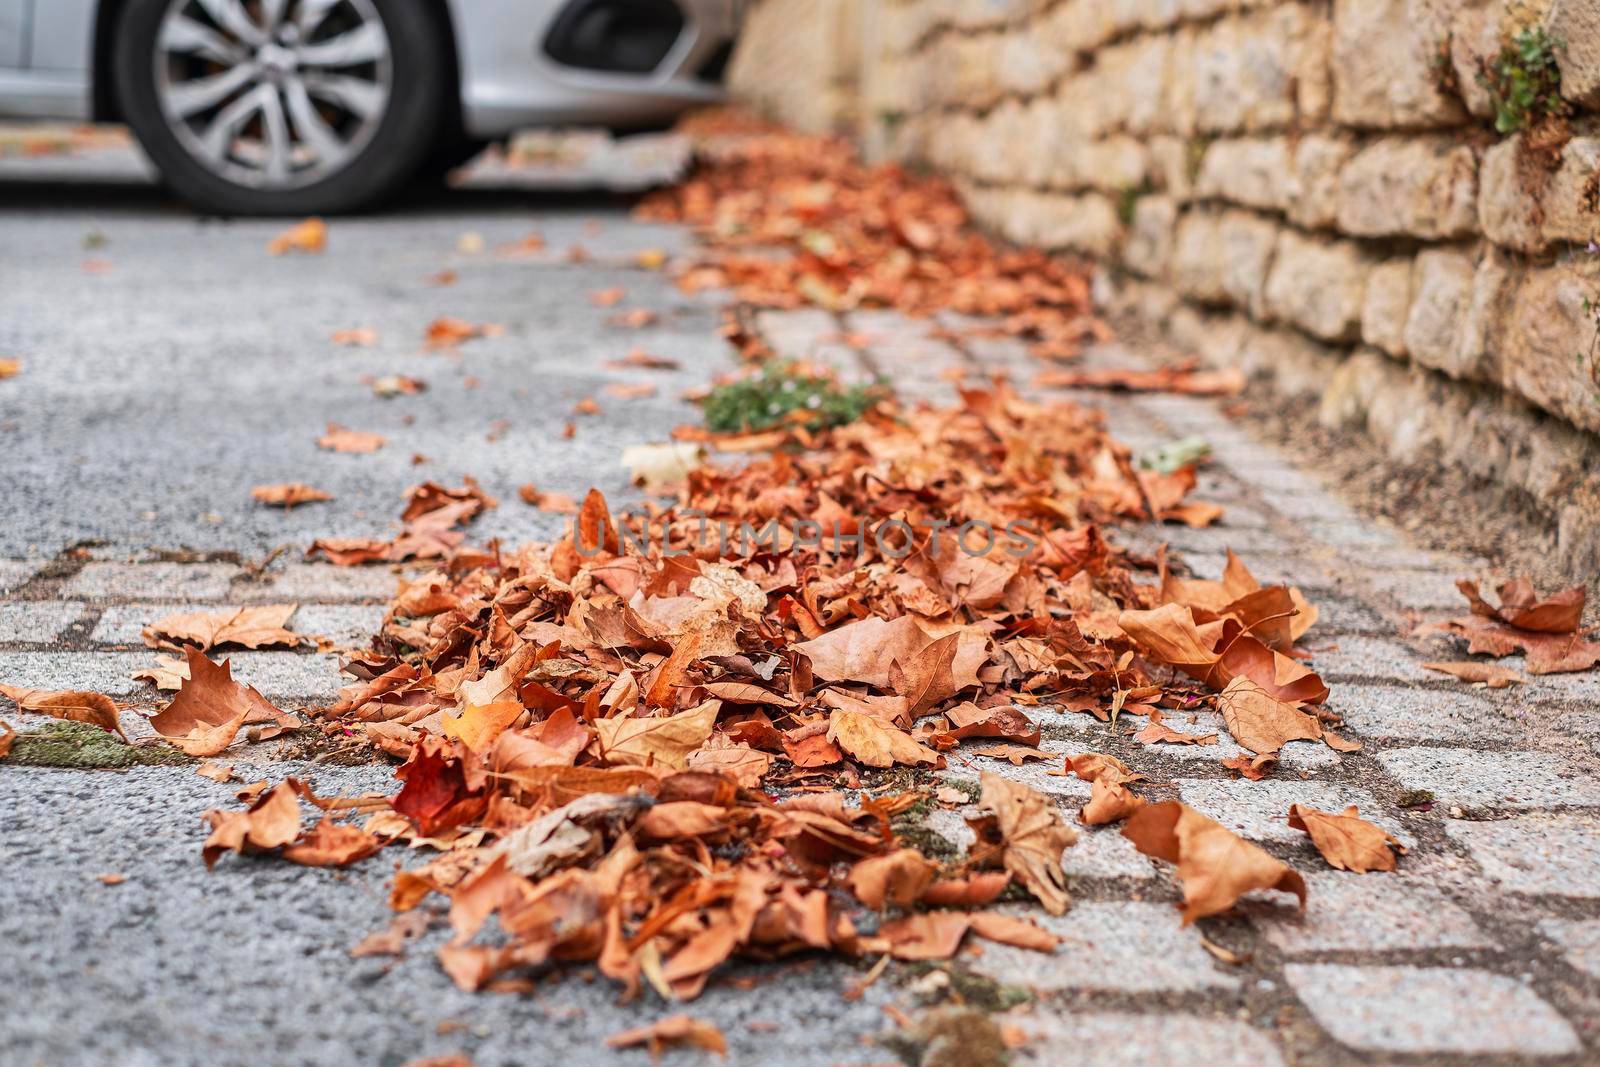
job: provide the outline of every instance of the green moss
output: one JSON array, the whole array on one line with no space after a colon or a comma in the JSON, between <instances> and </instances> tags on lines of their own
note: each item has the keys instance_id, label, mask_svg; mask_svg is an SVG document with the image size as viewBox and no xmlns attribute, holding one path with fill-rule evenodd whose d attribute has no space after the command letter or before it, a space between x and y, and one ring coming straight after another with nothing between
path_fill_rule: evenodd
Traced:
<instances>
[{"instance_id":1,"label":"green moss","mask_svg":"<svg viewBox=\"0 0 1600 1067\"><path fill-rule=\"evenodd\" d=\"M1431 804L1435 801L1435 795L1429 790L1409 790L1400 794L1397 805L1403 808L1413 808L1425 806Z\"/></svg>"},{"instance_id":2,"label":"green moss","mask_svg":"<svg viewBox=\"0 0 1600 1067\"><path fill-rule=\"evenodd\" d=\"M38 729L17 735L5 763L83 769L105 769L147 765L178 765L192 762L182 752L164 745L130 746L105 730L83 723L63 720L49 723Z\"/></svg>"},{"instance_id":3,"label":"green moss","mask_svg":"<svg viewBox=\"0 0 1600 1067\"><path fill-rule=\"evenodd\" d=\"M875 405L891 396L885 380L866 385L842 385L835 376L805 370L792 363L780 363L760 368L744 378L715 387L705 399L704 409L707 428L720 434L759 431L783 425L800 425L812 431L844 425L859 419Z\"/></svg>"},{"instance_id":4,"label":"green moss","mask_svg":"<svg viewBox=\"0 0 1600 1067\"><path fill-rule=\"evenodd\" d=\"M949 977L949 991L963 1003L986 1012L1003 1012L1033 999L1033 994L1025 987L1000 983L991 977L973 972L958 964L947 962L910 962L905 965L901 973L903 981L909 984L935 971L943 971Z\"/></svg>"},{"instance_id":5,"label":"green moss","mask_svg":"<svg viewBox=\"0 0 1600 1067\"><path fill-rule=\"evenodd\" d=\"M959 855L959 850L955 844L941 834L924 825L921 816L908 816L906 812L891 821L891 829L903 846L915 848L930 858L951 859Z\"/></svg>"},{"instance_id":6,"label":"green moss","mask_svg":"<svg viewBox=\"0 0 1600 1067\"><path fill-rule=\"evenodd\" d=\"M1560 73L1555 54L1564 44L1561 39L1550 35L1541 26L1520 31L1480 73L1479 81L1489 93L1495 112L1495 129L1502 134L1510 134L1530 128L1547 118L1563 116L1567 113L1567 105L1560 95Z\"/></svg>"}]
</instances>

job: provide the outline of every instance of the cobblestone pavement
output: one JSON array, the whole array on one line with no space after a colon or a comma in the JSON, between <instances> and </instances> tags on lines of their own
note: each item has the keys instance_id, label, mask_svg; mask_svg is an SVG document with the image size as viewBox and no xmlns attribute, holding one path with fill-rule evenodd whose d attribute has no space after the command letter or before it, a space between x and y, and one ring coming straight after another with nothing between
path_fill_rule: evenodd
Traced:
<instances>
[{"instance_id":1,"label":"cobblestone pavement","mask_svg":"<svg viewBox=\"0 0 1600 1067\"><path fill-rule=\"evenodd\" d=\"M381 528L410 480L407 413L454 473L474 472L503 503L474 535L549 536L548 523L514 500L514 486L625 493L616 453L693 416L675 393L732 364L713 332L715 299L689 300L629 260L639 248L681 246L682 234L631 224L613 207L496 204L484 213L336 224L329 256L300 261L250 301L251 316L288 315L293 284L324 286L309 325L280 318L270 330L176 304L175 285L205 286L199 274L159 275L167 257L256 264L270 225L237 223L218 234L155 208L107 213L96 203L54 222L0 214L15 240L0 288L0 345L26 357L24 376L0 385L0 422L21 458L0 468L0 496L59 511L5 541L0 567L0 681L42 688L94 688L148 709L160 698L128 673L150 661L137 630L166 611L268 601L298 602L293 628L353 645L379 621L394 575L280 559L258 577L246 567L273 544ZM1293 580L1323 612L1308 642L1360 753L1291 742L1273 780L1234 781L1218 763L1238 746L1142 746L1083 715L1042 712L1046 750L1116 753L1152 780L1146 795L1180 798L1308 873L1310 905L1301 917L1263 898L1230 915L1179 927L1174 879L1110 828L1088 830L1065 857L1077 904L1063 918L1040 920L1065 939L1053 957L991 944L961 966L1038 995L1006 1018L1032 1038L1015 1056L1039 1064L1276 1064L1597 1062L1600 1048L1600 681L1594 674L1547 677L1503 691L1472 690L1419 667L1438 652L1403 636L1418 619L1460 609L1452 581L1481 563L1424 552L1350 511L1330 487L1244 434L1208 399L1094 396L1118 437L1137 449L1200 433L1216 451L1198 495L1228 508L1219 527L1117 533L1142 549L1166 539L1199 575L1216 576L1231 545L1262 580ZM466 1049L480 1066L531 1062L642 1062L601 1048L604 1035L676 1009L653 1001L620 1008L603 984L554 979L534 996L463 995L440 973L425 942L398 963L348 959L346 948L385 922L385 860L336 874L265 861L225 861L209 876L199 864L200 811L230 802L231 791L178 766L89 771L0 766L0 970L17 993L0 1034L0 1063L384 1063ZM913 990L893 972L851 1002L840 994L860 973L838 962L743 966L691 1007L726 1030L737 1064L884 1063L891 1055L865 1039L889 1028L886 1005L916 1012ZM1028 357L1008 340L947 341L892 313L761 312L758 327L778 350L890 375L904 396L950 401L950 369L1032 376ZM1331 872L1284 819L1290 803L1359 808L1409 846L1396 875ZM232 656L237 674L288 708L326 700L339 684L333 655L260 652ZM611 401L565 445L554 434L576 398L640 375L602 365L636 343L685 361L653 401ZM459 231L514 242L531 228L600 253L587 263L485 256L464 263L458 292L420 290L417 277L445 265ZM83 291L76 248L51 249L91 222L107 233L116 271L93 281L116 307L142 306L120 335L52 294ZM298 763L258 745L234 761L246 780L301 773L323 791L385 788L391 769ZM470 344L456 363L414 350L420 323L443 312L506 323L509 337ZM331 481L333 504L265 517L237 499L274 464L281 480ZM357 408L342 421L392 432L391 456L325 456L308 444L333 411ZM1086 784L979 757L961 757L943 774L961 780L988 769L1024 780L1075 810ZM663 315L658 327L618 333L582 294L615 283ZM98 384L161 349L167 404L144 403ZM361 373L419 373L440 382L408 407L382 406L357 383ZM238 369L198 390L183 375L222 350L235 365L272 359L270 374L306 387L249 391L260 370ZM325 332L362 320L406 338L372 352L330 355ZM293 428L228 473L238 445L265 422ZM121 495L94 480L105 463L155 481ZM63 460L32 439L67 410ZM962 812L939 812L930 828L964 846ZM504 446L483 443L485 423L503 416L515 423ZM183 505L145 519L144 499L178 493ZM1123 365L1137 356L1108 344L1090 363ZM1423 789L1435 797L1428 810L1398 806L1402 794ZM174 418L195 438L179 449L160 426ZM507 401L504 416L461 400L470 394ZM870 339L862 354L836 343L846 330ZM210 421L181 409L212 404Z\"/></svg>"}]
</instances>

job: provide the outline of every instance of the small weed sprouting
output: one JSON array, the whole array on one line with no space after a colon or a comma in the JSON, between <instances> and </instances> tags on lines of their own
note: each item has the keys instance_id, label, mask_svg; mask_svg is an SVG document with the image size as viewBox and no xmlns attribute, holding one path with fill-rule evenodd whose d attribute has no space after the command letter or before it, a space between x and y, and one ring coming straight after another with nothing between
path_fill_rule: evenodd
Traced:
<instances>
[{"instance_id":1,"label":"small weed sprouting","mask_svg":"<svg viewBox=\"0 0 1600 1067\"><path fill-rule=\"evenodd\" d=\"M840 426L856 421L876 404L890 397L891 391L884 379L868 384L845 385L824 369L788 363L780 363L761 368L738 380L716 386L705 399L704 407L706 426L715 433L743 433L796 424L812 431Z\"/></svg>"},{"instance_id":2,"label":"small weed sprouting","mask_svg":"<svg viewBox=\"0 0 1600 1067\"><path fill-rule=\"evenodd\" d=\"M1511 134L1534 127L1547 118L1566 115L1568 108L1560 93L1560 74L1555 52L1564 45L1562 40L1549 34L1540 26L1520 31L1494 59L1487 62L1479 75L1479 81L1489 92L1495 112L1495 129L1502 134Z\"/></svg>"}]
</instances>

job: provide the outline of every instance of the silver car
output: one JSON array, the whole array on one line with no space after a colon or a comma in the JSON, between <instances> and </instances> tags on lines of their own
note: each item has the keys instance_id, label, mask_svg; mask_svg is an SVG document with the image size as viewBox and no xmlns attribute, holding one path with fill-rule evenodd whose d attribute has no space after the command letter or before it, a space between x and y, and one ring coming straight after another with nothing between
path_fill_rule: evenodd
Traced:
<instances>
[{"instance_id":1,"label":"silver car","mask_svg":"<svg viewBox=\"0 0 1600 1067\"><path fill-rule=\"evenodd\" d=\"M523 126L579 124L625 129L659 126L691 106L715 101L745 0L0 0L0 116L127 122L171 187L203 209L226 214L308 214L341 212L375 202L420 176L441 175L487 143Z\"/></svg>"}]
</instances>

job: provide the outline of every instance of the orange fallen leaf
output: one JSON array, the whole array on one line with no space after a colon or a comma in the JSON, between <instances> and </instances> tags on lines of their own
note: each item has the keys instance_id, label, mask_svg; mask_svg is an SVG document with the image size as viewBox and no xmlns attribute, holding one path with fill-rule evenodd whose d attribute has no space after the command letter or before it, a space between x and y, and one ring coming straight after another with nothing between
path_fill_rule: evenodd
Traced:
<instances>
[{"instance_id":1,"label":"orange fallen leaf","mask_svg":"<svg viewBox=\"0 0 1600 1067\"><path fill-rule=\"evenodd\" d=\"M196 769L197 774L219 783L225 783L236 779L232 765L208 761L204 761Z\"/></svg>"},{"instance_id":2,"label":"orange fallen leaf","mask_svg":"<svg viewBox=\"0 0 1600 1067\"><path fill-rule=\"evenodd\" d=\"M704 744L711 734L720 708L720 701L710 700L677 715L641 718L604 718L594 723L604 759L611 763L667 766L679 770L685 769L687 756Z\"/></svg>"},{"instance_id":3,"label":"orange fallen leaf","mask_svg":"<svg viewBox=\"0 0 1600 1067\"><path fill-rule=\"evenodd\" d=\"M1135 392L1167 392L1190 395L1213 396L1235 396L1247 385L1245 375L1238 368L1230 367L1212 370L1197 369L1190 363L1149 370L1118 368L1044 371L1034 377L1034 386L1042 388L1102 389Z\"/></svg>"},{"instance_id":4,"label":"orange fallen leaf","mask_svg":"<svg viewBox=\"0 0 1600 1067\"><path fill-rule=\"evenodd\" d=\"M1580 585L1540 599L1530 579L1522 577L1504 583L1497 589L1501 602L1499 607L1492 606L1480 595L1477 583L1466 579L1457 580L1457 586L1470 603L1473 613L1521 630L1553 634L1571 634L1580 628L1587 595L1587 586Z\"/></svg>"},{"instance_id":5,"label":"orange fallen leaf","mask_svg":"<svg viewBox=\"0 0 1600 1067\"><path fill-rule=\"evenodd\" d=\"M1482 683L1491 689L1507 688L1514 684L1527 684L1527 679L1512 669L1495 664L1478 661L1449 661L1445 662L1426 662L1421 665L1426 669L1444 673L1470 683Z\"/></svg>"},{"instance_id":6,"label":"orange fallen leaf","mask_svg":"<svg viewBox=\"0 0 1600 1067\"><path fill-rule=\"evenodd\" d=\"M260 795L245 812L206 811L203 816L213 829L202 848L202 857L209 870L224 852L239 854L267 851L288 844L300 835L300 811L298 797L292 780L288 780Z\"/></svg>"},{"instance_id":7,"label":"orange fallen leaf","mask_svg":"<svg viewBox=\"0 0 1600 1067\"><path fill-rule=\"evenodd\" d=\"M634 399L652 397L657 393L657 386L653 383L628 383L612 382L603 387L603 391L606 395L620 399Z\"/></svg>"},{"instance_id":8,"label":"orange fallen leaf","mask_svg":"<svg viewBox=\"0 0 1600 1067\"><path fill-rule=\"evenodd\" d=\"M1393 836L1379 827L1359 817L1359 809L1353 805L1340 814L1333 814L1295 804L1291 806L1288 817L1289 826L1307 833L1316 849L1330 865L1337 869L1363 873L1374 871L1393 871L1396 867L1396 852L1403 854L1406 850Z\"/></svg>"},{"instance_id":9,"label":"orange fallen leaf","mask_svg":"<svg viewBox=\"0 0 1600 1067\"><path fill-rule=\"evenodd\" d=\"M1307 890L1303 878L1286 864L1179 801L1146 804L1130 817L1121 831L1142 853L1177 864L1177 874L1184 887L1183 924L1187 925L1196 919L1229 910L1243 893L1258 889L1273 889L1294 894L1304 908Z\"/></svg>"},{"instance_id":10,"label":"orange fallen leaf","mask_svg":"<svg viewBox=\"0 0 1600 1067\"><path fill-rule=\"evenodd\" d=\"M990 746L976 747L970 750L971 754L1006 760L1014 766L1021 766L1028 760L1052 761L1056 758L1055 754L1029 746L1013 744L1003 744Z\"/></svg>"},{"instance_id":11,"label":"orange fallen leaf","mask_svg":"<svg viewBox=\"0 0 1600 1067\"><path fill-rule=\"evenodd\" d=\"M9 723L0 721L0 760L8 757L18 733Z\"/></svg>"},{"instance_id":12,"label":"orange fallen leaf","mask_svg":"<svg viewBox=\"0 0 1600 1067\"><path fill-rule=\"evenodd\" d=\"M304 503L333 500L332 495L302 482L255 486L251 491L251 496L259 502L270 505L281 505L287 510Z\"/></svg>"},{"instance_id":13,"label":"orange fallen leaf","mask_svg":"<svg viewBox=\"0 0 1600 1067\"><path fill-rule=\"evenodd\" d=\"M608 1047L615 1048L647 1047L653 1059L658 1058L664 1049L682 1046L692 1046L723 1056L727 1053L726 1039L720 1030L712 1023L686 1015L681 1014L667 1017L647 1025L623 1031L608 1037L605 1042Z\"/></svg>"},{"instance_id":14,"label":"orange fallen leaf","mask_svg":"<svg viewBox=\"0 0 1600 1067\"><path fill-rule=\"evenodd\" d=\"M267 246L268 253L273 256L280 256L290 251L311 254L324 252L327 241L327 227L323 219L313 217L305 220L284 231L270 240Z\"/></svg>"},{"instance_id":15,"label":"orange fallen leaf","mask_svg":"<svg viewBox=\"0 0 1600 1067\"><path fill-rule=\"evenodd\" d=\"M81 722L97 726L127 741L119 722L117 705L110 697L100 693L84 691L42 691L0 684L0 694L14 701L22 712L41 714L62 719Z\"/></svg>"},{"instance_id":16,"label":"orange fallen leaf","mask_svg":"<svg viewBox=\"0 0 1600 1067\"><path fill-rule=\"evenodd\" d=\"M576 514L578 510L578 502L569 495L556 492L541 492L531 483L519 487L518 496L526 503L541 510L561 514Z\"/></svg>"},{"instance_id":17,"label":"orange fallen leaf","mask_svg":"<svg viewBox=\"0 0 1600 1067\"><path fill-rule=\"evenodd\" d=\"M154 730L188 755L198 758L218 755L232 743L240 727L247 721L279 721L285 715L253 688L233 681L229 661L217 665L195 646L185 646L189 676L167 707L148 721Z\"/></svg>"},{"instance_id":18,"label":"orange fallen leaf","mask_svg":"<svg viewBox=\"0 0 1600 1067\"><path fill-rule=\"evenodd\" d=\"M853 758L868 766L885 768L898 764L909 766L922 765L937 765L942 762L937 754L917 743L909 734L895 726L871 715L852 711L835 711L830 718L827 739Z\"/></svg>"},{"instance_id":19,"label":"orange fallen leaf","mask_svg":"<svg viewBox=\"0 0 1600 1067\"><path fill-rule=\"evenodd\" d=\"M335 823L325 815L319 822L283 849L282 856L287 861L305 866L345 866L376 853L384 846L384 840L356 827Z\"/></svg>"},{"instance_id":20,"label":"orange fallen leaf","mask_svg":"<svg viewBox=\"0 0 1600 1067\"><path fill-rule=\"evenodd\" d=\"M1197 745L1209 745L1218 743L1218 735L1214 733L1201 735L1180 732L1164 724L1164 713L1153 707L1149 712L1147 725L1132 736L1135 740L1145 744L1166 743Z\"/></svg>"},{"instance_id":21,"label":"orange fallen leaf","mask_svg":"<svg viewBox=\"0 0 1600 1067\"><path fill-rule=\"evenodd\" d=\"M377 433L357 431L329 422L324 435L316 441L322 449L346 453L372 453L382 448L387 442L387 438Z\"/></svg>"},{"instance_id":22,"label":"orange fallen leaf","mask_svg":"<svg viewBox=\"0 0 1600 1067\"><path fill-rule=\"evenodd\" d=\"M204 651L226 646L234 646L251 649L298 646L304 641L303 637L286 628L286 624L297 608L295 603L238 608L219 612L179 613L167 616L145 627L141 633L144 643L151 648L179 650L191 645Z\"/></svg>"},{"instance_id":23,"label":"orange fallen leaf","mask_svg":"<svg viewBox=\"0 0 1600 1067\"><path fill-rule=\"evenodd\" d=\"M598 307L612 307L621 302L626 297L626 290L622 287L618 286L590 292L590 302Z\"/></svg>"},{"instance_id":24,"label":"orange fallen leaf","mask_svg":"<svg viewBox=\"0 0 1600 1067\"><path fill-rule=\"evenodd\" d=\"M971 855L982 865L1002 867L1028 889L1052 915L1064 914L1070 904L1061 858L1065 849L1077 842L1077 833L1065 823L1053 802L1045 795L1022 784L985 771L980 777L982 791L977 805L988 813L967 820L977 836Z\"/></svg>"},{"instance_id":25,"label":"orange fallen leaf","mask_svg":"<svg viewBox=\"0 0 1600 1067\"><path fill-rule=\"evenodd\" d=\"M597 401L592 397L584 397L577 402L573 409L574 414L591 416L601 414L601 409Z\"/></svg>"},{"instance_id":26,"label":"orange fallen leaf","mask_svg":"<svg viewBox=\"0 0 1600 1067\"><path fill-rule=\"evenodd\" d=\"M109 886L114 886L122 884L127 880L124 874L112 872L107 872L97 875L97 880L103 884Z\"/></svg>"},{"instance_id":27,"label":"orange fallen leaf","mask_svg":"<svg viewBox=\"0 0 1600 1067\"><path fill-rule=\"evenodd\" d=\"M0 381L20 374L22 367L22 361L17 358L0 358Z\"/></svg>"},{"instance_id":28,"label":"orange fallen leaf","mask_svg":"<svg viewBox=\"0 0 1600 1067\"><path fill-rule=\"evenodd\" d=\"M933 883L940 868L915 849L903 848L884 855L868 857L857 862L851 870L849 882L852 891L866 906L879 910L889 905L904 909L916 902Z\"/></svg>"},{"instance_id":29,"label":"orange fallen leaf","mask_svg":"<svg viewBox=\"0 0 1600 1067\"><path fill-rule=\"evenodd\" d=\"M386 399L405 395L418 395L428 388L424 380L411 376L390 374L371 379L371 389L375 396Z\"/></svg>"},{"instance_id":30,"label":"orange fallen leaf","mask_svg":"<svg viewBox=\"0 0 1600 1067\"><path fill-rule=\"evenodd\" d=\"M379 342L379 333L371 327L357 327L337 330L331 334L331 341L335 344L348 347L373 347Z\"/></svg>"},{"instance_id":31,"label":"orange fallen leaf","mask_svg":"<svg viewBox=\"0 0 1600 1067\"><path fill-rule=\"evenodd\" d=\"M1241 676L1232 679L1218 696L1217 704L1229 733L1241 746L1257 754L1277 753L1289 740L1322 740L1323 731L1319 720L1293 706L1270 695L1251 679Z\"/></svg>"}]
</instances>

